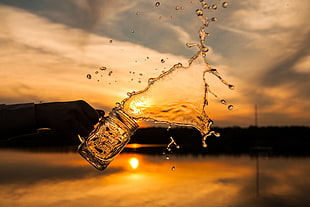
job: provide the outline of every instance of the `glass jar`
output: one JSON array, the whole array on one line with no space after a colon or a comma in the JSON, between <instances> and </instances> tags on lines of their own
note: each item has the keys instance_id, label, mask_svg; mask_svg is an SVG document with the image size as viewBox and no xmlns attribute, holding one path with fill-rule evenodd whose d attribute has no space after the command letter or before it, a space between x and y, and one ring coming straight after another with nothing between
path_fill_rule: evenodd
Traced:
<instances>
[{"instance_id":1,"label":"glass jar","mask_svg":"<svg viewBox=\"0 0 310 207\"><path fill-rule=\"evenodd\" d=\"M90 133L86 139L80 137L81 143L78 149L79 153L90 163L99 170L104 170L113 160L124 148L129 141L131 137L138 127L137 123L132 119L124 112L118 108L113 108L108 117L102 117L98 124L96 125L94 130Z\"/></svg>"}]
</instances>

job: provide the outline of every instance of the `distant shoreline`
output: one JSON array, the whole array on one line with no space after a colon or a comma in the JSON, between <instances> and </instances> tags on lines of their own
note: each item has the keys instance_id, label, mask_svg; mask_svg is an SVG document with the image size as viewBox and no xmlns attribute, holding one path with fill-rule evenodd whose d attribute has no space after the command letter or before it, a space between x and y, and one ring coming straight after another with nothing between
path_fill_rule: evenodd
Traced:
<instances>
[{"instance_id":1,"label":"distant shoreline","mask_svg":"<svg viewBox=\"0 0 310 207\"><path fill-rule=\"evenodd\" d=\"M274 155L301 156L306 156L310 155L310 128L301 126L290 126L288 127L251 127L245 128L237 127L213 128L213 130L220 133L220 137L211 136L207 138L207 148L203 148L201 144L201 136L198 130L191 128L184 128L178 127L167 130L166 128L144 128L138 129L131 139L130 143L143 144L144 147L128 147L123 151L127 152L154 153L162 153L166 146L170 141L171 135L180 147L180 149L172 149L174 153L179 154L234 154L238 155L243 154L253 154L257 153ZM66 151L74 151L80 143L78 139L74 140L70 140L63 137L60 137L51 131L44 130L39 132L38 134L20 137L9 141L0 142L0 148L29 149L42 148L50 149L59 147ZM151 146L157 144L157 149Z\"/></svg>"}]
</instances>

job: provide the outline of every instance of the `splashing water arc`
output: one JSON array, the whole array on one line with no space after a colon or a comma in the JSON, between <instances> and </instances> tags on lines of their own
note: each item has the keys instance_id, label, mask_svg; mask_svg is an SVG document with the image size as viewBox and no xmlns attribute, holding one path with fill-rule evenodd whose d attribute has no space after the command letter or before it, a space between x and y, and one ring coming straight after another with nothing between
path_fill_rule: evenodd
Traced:
<instances>
[{"instance_id":1,"label":"splashing water arc","mask_svg":"<svg viewBox=\"0 0 310 207\"><path fill-rule=\"evenodd\" d=\"M212 75L232 90L236 87L223 79L217 70L212 67L206 60L206 55L209 49L205 44L207 37L211 35L206 30L209 24L215 22L215 16L209 19L204 16L204 10L214 10L218 8L216 4L208 7L205 1L201 1L201 7L195 10L196 15L202 23L198 33L199 35L199 43L186 43L187 47L195 47L199 50L188 60L188 64L184 66L180 63L176 64L168 70L164 72L157 77L148 79L148 86L144 89L136 92L129 92L127 97L122 102L117 104L117 107L125 111L131 117L136 120L153 121L157 122L183 126L190 126L194 127L200 131L202 135L202 144L206 148L206 138L212 134L219 137L219 134L211 130L211 126L213 122L207 114L208 98L208 94L214 95L215 99L219 97L211 90L207 81L208 75ZM226 100L221 99L219 102L225 105L227 104ZM225 2L222 8L226 8L229 4ZM229 104L228 109L231 110L234 106ZM194 85L196 90L186 90L189 88L193 88Z\"/></svg>"}]
</instances>

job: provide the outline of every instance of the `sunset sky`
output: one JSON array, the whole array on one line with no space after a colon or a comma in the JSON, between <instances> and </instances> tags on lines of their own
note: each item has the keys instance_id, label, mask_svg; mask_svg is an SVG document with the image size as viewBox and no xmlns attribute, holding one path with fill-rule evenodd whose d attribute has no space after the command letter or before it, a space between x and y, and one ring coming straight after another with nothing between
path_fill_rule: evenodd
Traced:
<instances>
[{"instance_id":1,"label":"sunset sky","mask_svg":"<svg viewBox=\"0 0 310 207\"><path fill-rule=\"evenodd\" d=\"M108 111L127 96L127 92L146 88L148 78L155 77L178 62L186 64L188 59L195 54L197 48L189 48L184 44L199 41L198 33L201 23L194 11L201 6L199 0L164 0L157 6L154 0L23 0L0 0L0 66L1 74L0 103L8 104L30 102L70 101L82 98L96 108L101 108ZM254 124L254 105L258 107L258 125L263 126L305 125L310 127L310 26L308 21L310 17L310 5L308 0L245 0L241 1L229 0L227 9L222 7L223 1L205 1L210 4L217 3L218 9L204 13L208 18L217 17L217 21L211 24L207 30L212 35L205 40L210 49L206 58L211 65L218 70L224 79L236 86L235 90L230 90L210 76L210 87L219 97L234 105L234 110L229 110L210 94L208 115L212 118L217 126L248 126ZM186 86L181 92L190 94L194 89ZM182 84L171 81L171 85ZM188 77L184 76L185 83ZM92 78L87 78L88 73ZM104 71L99 69L105 67Z\"/></svg>"}]
</instances>

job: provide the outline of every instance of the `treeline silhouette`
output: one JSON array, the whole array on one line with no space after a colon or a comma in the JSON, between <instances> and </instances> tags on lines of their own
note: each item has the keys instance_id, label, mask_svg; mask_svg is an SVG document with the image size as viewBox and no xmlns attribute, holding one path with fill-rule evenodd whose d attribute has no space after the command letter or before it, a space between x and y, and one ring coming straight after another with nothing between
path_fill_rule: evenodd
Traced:
<instances>
[{"instance_id":1,"label":"treeline silhouette","mask_svg":"<svg viewBox=\"0 0 310 207\"><path fill-rule=\"evenodd\" d=\"M194 154L228 154L263 153L269 153L275 155L310 155L310 127L292 126L288 127L251 127L245 128L237 127L213 128L212 130L220 133L221 137L216 137L212 135L207 138L207 148L202 147L201 135L199 131L193 128L179 128L181 127L166 129L168 128L139 128L131 138L130 143L149 144L161 144L163 149L159 150L151 147L135 148L126 148L125 151L132 151L144 153L162 153L170 142L172 137L180 147L179 149L172 145L171 148L173 153L185 154L189 153ZM78 139L74 140L70 140L64 137L60 137L51 131L44 130L37 134L21 137L0 143L0 147L23 148L73 146L77 147L80 143Z\"/></svg>"},{"instance_id":2,"label":"treeline silhouette","mask_svg":"<svg viewBox=\"0 0 310 207\"><path fill-rule=\"evenodd\" d=\"M207 137L207 147L203 149L199 131L193 128L189 129L188 128L162 129L147 128L137 131L132 138L132 142L148 144L151 143L160 144L164 142L166 144L170 142L170 137L171 135L178 145L180 145L180 149L175 149L175 153L221 154L270 153L268 154L291 155L310 155L310 127L293 126L288 127L252 127L244 128L238 127L216 128L211 129L220 133L220 138L213 135Z\"/></svg>"}]
</instances>

